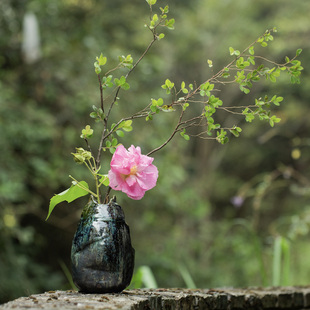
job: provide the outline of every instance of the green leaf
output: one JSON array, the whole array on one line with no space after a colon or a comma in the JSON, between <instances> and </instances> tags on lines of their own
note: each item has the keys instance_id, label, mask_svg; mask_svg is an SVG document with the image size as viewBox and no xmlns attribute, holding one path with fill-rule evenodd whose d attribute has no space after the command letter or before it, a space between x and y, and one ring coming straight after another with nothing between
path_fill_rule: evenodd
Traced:
<instances>
[{"instance_id":1,"label":"green leaf","mask_svg":"<svg viewBox=\"0 0 310 310\"><path fill-rule=\"evenodd\" d=\"M124 137L124 132L121 130L117 130L116 133L119 137Z\"/></svg>"},{"instance_id":2,"label":"green leaf","mask_svg":"<svg viewBox=\"0 0 310 310\"><path fill-rule=\"evenodd\" d=\"M184 112L187 108L188 106L189 108L189 103L185 102L187 103L184 103L182 107L183 109Z\"/></svg>"},{"instance_id":3,"label":"green leaf","mask_svg":"<svg viewBox=\"0 0 310 310\"><path fill-rule=\"evenodd\" d=\"M164 38L165 36L165 34L164 33L160 33L158 36L158 40L160 40Z\"/></svg>"},{"instance_id":4,"label":"green leaf","mask_svg":"<svg viewBox=\"0 0 310 310\"><path fill-rule=\"evenodd\" d=\"M130 88L130 86L127 82L125 83L120 87L125 90L131 89Z\"/></svg>"},{"instance_id":5,"label":"green leaf","mask_svg":"<svg viewBox=\"0 0 310 310\"><path fill-rule=\"evenodd\" d=\"M82 130L82 134L79 136L83 139L87 139L92 137L93 133L93 129L91 129L90 125L86 125L85 129Z\"/></svg>"},{"instance_id":6,"label":"green leaf","mask_svg":"<svg viewBox=\"0 0 310 310\"><path fill-rule=\"evenodd\" d=\"M180 134L186 141L190 140L190 139L189 135L187 135L185 130L184 128L182 132L180 132Z\"/></svg>"},{"instance_id":7,"label":"green leaf","mask_svg":"<svg viewBox=\"0 0 310 310\"><path fill-rule=\"evenodd\" d=\"M75 184L74 184L68 189L60 193L53 196L50 200L49 209L48 214L46 219L47 221L49 217L56 205L62 202L66 201L69 203L75 200L88 194L89 194L89 192L82 188L89 188L88 185L85 181L82 181Z\"/></svg>"},{"instance_id":8,"label":"green leaf","mask_svg":"<svg viewBox=\"0 0 310 310\"><path fill-rule=\"evenodd\" d=\"M157 105L159 106L163 105L163 99L161 98L160 97L157 101Z\"/></svg>"},{"instance_id":9,"label":"green leaf","mask_svg":"<svg viewBox=\"0 0 310 310\"><path fill-rule=\"evenodd\" d=\"M101 69L98 63L99 62L96 62L94 63L95 71L97 75L101 73Z\"/></svg>"},{"instance_id":10,"label":"green leaf","mask_svg":"<svg viewBox=\"0 0 310 310\"><path fill-rule=\"evenodd\" d=\"M116 86L120 86L120 81L117 77L116 79L115 77L114 82Z\"/></svg>"},{"instance_id":11,"label":"green leaf","mask_svg":"<svg viewBox=\"0 0 310 310\"><path fill-rule=\"evenodd\" d=\"M123 130L128 132L131 131L132 131L133 127L132 129L131 123L132 125L132 120L128 120L124 122L123 121L122 128Z\"/></svg>"},{"instance_id":12,"label":"green leaf","mask_svg":"<svg viewBox=\"0 0 310 310\"><path fill-rule=\"evenodd\" d=\"M112 141L112 145L113 147L117 146L118 142L117 138L113 138Z\"/></svg>"},{"instance_id":13,"label":"green leaf","mask_svg":"<svg viewBox=\"0 0 310 310\"><path fill-rule=\"evenodd\" d=\"M251 46L249 49L249 51L250 55L254 55L254 46Z\"/></svg>"},{"instance_id":14,"label":"green leaf","mask_svg":"<svg viewBox=\"0 0 310 310\"><path fill-rule=\"evenodd\" d=\"M165 26L169 29L173 30L174 28L175 19L171 18L173 19L167 20L165 22Z\"/></svg>"},{"instance_id":15,"label":"green leaf","mask_svg":"<svg viewBox=\"0 0 310 310\"><path fill-rule=\"evenodd\" d=\"M109 181L108 174L104 174L106 175L101 175L101 177L99 181L99 182L105 186L109 186Z\"/></svg>"},{"instance_id":16,"label":"green leaf","mask_svg":"<svg viewBox=\"0 0 310 310\"><path fill-rule=\"evenodd\" d=\"M234 48L230 47L229 46L229 51L231 56L236 55L234 56L239 56L240 55L240 51L238 50L234 50Z\"/></svg>"},{"instance_id":17,"label":"green leaf","mask_svg":"<svg viewBox=\"0 0 310 310\"><path fill-rule=\"evenodd\" d=\"M298 56L302 53L302 49L297 49L296 54L296 56Z\"/></svg>"},{"instance_id":18,"label":"green leaf","mask_svg":"<svg viewBox=\"0 0 310 310\"><path fill-rule=\"evenodd\" d=\"M107 61L107 57L104 57L102 53L101 52L100 57L96 57L97 63L98 61L99 66L101 66L105 65Z\"/></svg>"},{"instance_id":19,"label":"green leaf","mask_svg":"<svg viewBox=\"0 0 310 310\"><path fill-rule=\"evenodd\" d=\"M239 137L240 133L241 131L242 133L242 129L240 127L234 126L233 128L229 130L234 136Z\"/></svg>"},{"instance_id":20,"label":"green leaf","mask_svg":"<svg viewBox=\"0 0 310 310\"><path fill-rule=\"evenodd\" d=\"M247 59L249 63L252 63L250 64L255 65L255 61L254 58L255 60L254 56L249 56L251 57L247 57L249 58Z\"/></svg>"},{"instance_id":21,"label":"green leaf","mask_svg":"<svg viewBox=\"0 0 310 310\"><path fill-rule=\"evenodd\" d=\"M246 94L250 93L250 90L249 89L244 87L240 85L240 90L244 92Z\"/></svg>"}]
</instances>

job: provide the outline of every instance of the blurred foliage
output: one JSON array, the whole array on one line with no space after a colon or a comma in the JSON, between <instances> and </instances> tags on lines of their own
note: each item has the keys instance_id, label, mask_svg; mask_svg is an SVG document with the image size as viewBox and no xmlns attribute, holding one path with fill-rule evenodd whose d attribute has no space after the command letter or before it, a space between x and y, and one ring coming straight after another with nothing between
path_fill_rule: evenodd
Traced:
<instances>
[{"instance_id":1,"label":"blurred foliage","mask_svg":"<svg viewBox=\"0 0 310 310\"><path fill-rule=\"evenodd\" d=\"M184 275L199 287L271 285L276 278L279 284L307 284L310 272L307 257L309 252L310 170L309 79L308 66L310 59L308 38L310 30L307 13L310 9L310 3L302 0L290 1L197 0L191 1L169 0L171 14L176 20L176 29L157 44L131 77L131 87L114 117L144 104L159 94L161 84L166 77L177 83L182 81L199 83L211 74L207 59L212 59L214 72L226 63L229 57L228 47L243 48L268 28L277 27L279 32L270 48L264 51L269 57L280 60L286 56L293 56L297 48L304 49L301 60L305 69L301 85L289 85L289 81L284 78L271 89L262 83L247 95L231 87L221 90L221 99L231 105L240 105L261 95L275 94L284 96L285 100L277 114L283 121L272 129L265 123L244 124L241 137L223 146L216 143L192 139L188 142L176 139L169 147L154 156L160 172L159 184L140 201L132 201L120 193L117 200L123 206L131 231L133 244L136 250L136 265L150 268L159 287L181 287L187 285ZM143 51L150 37L143 26L149 14L145 1L53 0L1 0L0 5L0 147L1 151L0 174L0 303L20 296L46 290L70 288L63 266L69 267L71 241L85 200L69 206L65 203L55 211L48 222L44 222L50 198L70 185L69 171L75 170L75 177L87 179L83 169L75 165L70 153L83 142L79 137L80 132L90 121L91 106L99 102L99 93L93 67L94 58L102 52L110 59L117 61L119 55L131 54L135 60ZM127 148L131 143L141 146L144 153L166 140L169 125L173 125L172 112L163 119L155 119L151 122L137 121L133 130L122 142ZM28 10L37 15L40 27L42 56L36 63L26 64L21 51L23 17ZM284 280L278 277L282 267L287 268L285 252L277 244L279 236L289 244L290 256L289 270ZM225 121L237 124L241 121L232 115ZM167 2L160 0L159 5L164 6Z\"/></svg>"}]
</instances>

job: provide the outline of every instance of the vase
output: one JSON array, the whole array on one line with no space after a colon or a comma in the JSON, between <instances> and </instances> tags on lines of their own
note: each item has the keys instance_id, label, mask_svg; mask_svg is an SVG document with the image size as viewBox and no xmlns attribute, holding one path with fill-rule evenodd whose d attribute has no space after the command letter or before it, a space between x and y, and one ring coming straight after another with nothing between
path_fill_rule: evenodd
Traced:
<instances>
[{"instance_id":1,"label":"vase","mask_svg":"<svg viewBox=\"0 0 310 310\"><path fill-rule=\"evenodd\" d=\"M132 277L134 266L134 255L135 251L131 244L130 231L128 226L125 221L124 212L113 198L108 204L101 204L91 201L84 207L78 227L73 239L71 252L72 274L73 280L75 284L81 292L92 293L107 293L120 292L126 288L130 283Z\"/></svg>"}]
</instances>

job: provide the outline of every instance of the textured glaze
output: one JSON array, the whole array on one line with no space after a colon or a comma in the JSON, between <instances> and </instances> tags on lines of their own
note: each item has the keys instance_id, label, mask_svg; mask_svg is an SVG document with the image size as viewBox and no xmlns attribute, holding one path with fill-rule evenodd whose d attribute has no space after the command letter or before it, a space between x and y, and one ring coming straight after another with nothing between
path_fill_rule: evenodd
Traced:
<instances>
[{"instance_id":1,"label":"textured glaze","mask_svg":"<svg viewBox=\"0 0 310 310\"><path fill-rule=\"evenodd\" d=\"M134 249L132 248L129 228L125 221L123 210L119 205L112 201L108 204L98 204L91 201L85 206L76 232L72 243L71 256L73 281L80 291L92 293L98 293L119 292L125 289L130 283L132 277L134 265Z\"/></svg>"}]
</instances>

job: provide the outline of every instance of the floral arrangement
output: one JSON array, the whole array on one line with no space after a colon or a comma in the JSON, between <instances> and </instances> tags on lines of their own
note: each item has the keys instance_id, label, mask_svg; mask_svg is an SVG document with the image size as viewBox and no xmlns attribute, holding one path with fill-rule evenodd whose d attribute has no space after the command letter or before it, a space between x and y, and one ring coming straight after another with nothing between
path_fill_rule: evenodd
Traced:
<instances>
[{"instance_id":1,"label":"floral arrangement","mask_svg":"<svg viewBox=\"0 0 310 310\"><path fill-rule=\"evenodd\" d=\"M242 129L235 125L227 128L216 122L215 113L220 110L244 117L247 122L251 122L256 118L268 122L272 128L281 119L271 113L272 106L279 106L284 97L276 95L270 98L266 96L255 99L255 102L246 106L228 106L216 95L219 88L229 84L236 84L245 95L249 93L254 83L264 80L274 83L281 74L285 72L289 75L291 83L299 83L302 67L300 62L297 58L303 50L298 49L292 58L286 57L282 63L277 63L260 55L256 55L256 46L267 47L270 42L274 40L273 34L277 31L276 28L268 30L242 51L229 47L229 53L232 58L230 62L211 77L201 84L181 82L180 87L167 78L161 88L164 93L162 97L156 99L152 98L142 110L116 121L111 121L111 112L119 102L119 93L128 91L130 87L130 76L152 47L154 43L165 38L164 29L173 30L175 22L174 18L168 18L169 9L168 5L154 13L155 0L146 0L150 9L150 15L149 20L145 26L151 33L151 39L141 57L134 62L131 55L119 56L119 61L116 67L108 69L103 74L103 69L107 63L107 58L102 54L96 58L94 65L98 80L100 95L100 104L92 106L91 118L102 124L102 133L96 153L90 143L94 131L89 124L82 130L81 137L85 142L86 148L79 147L72 154L76 162L85 165L93 177L95 185L92 190L85 181L78 181L71 175L72 183L71 188L51 198L47 219L56 205L64 201L71 202L78 198L89 194L99 203L108 203L111 190L124 192L130 199L142 199L146 191L152 189L156 184L158 176L158 171L150 155L162 149L178 134L187 141L192 136L204 139L214 139L223 145L229 141L229 136L239 137ZM175 126L164 142L146 155L142 155L140 147L131 145L128 150L117 140L124 137L126 133L132 130L133 120L141 118L151 121L165 112L175 113ZM101 172L102 154L109 150L113 155L109 165L105 162L103 167L107 170L105 174ZM106 187L106 195L102 197L101 190L102 186ZM192 135L190 128L194 127L200 131ZM209 67L213 67L213 60L207 60ZM193 112L197 111L199 105L198 113L193 116Z\"/></svg>"}]
</instances>

